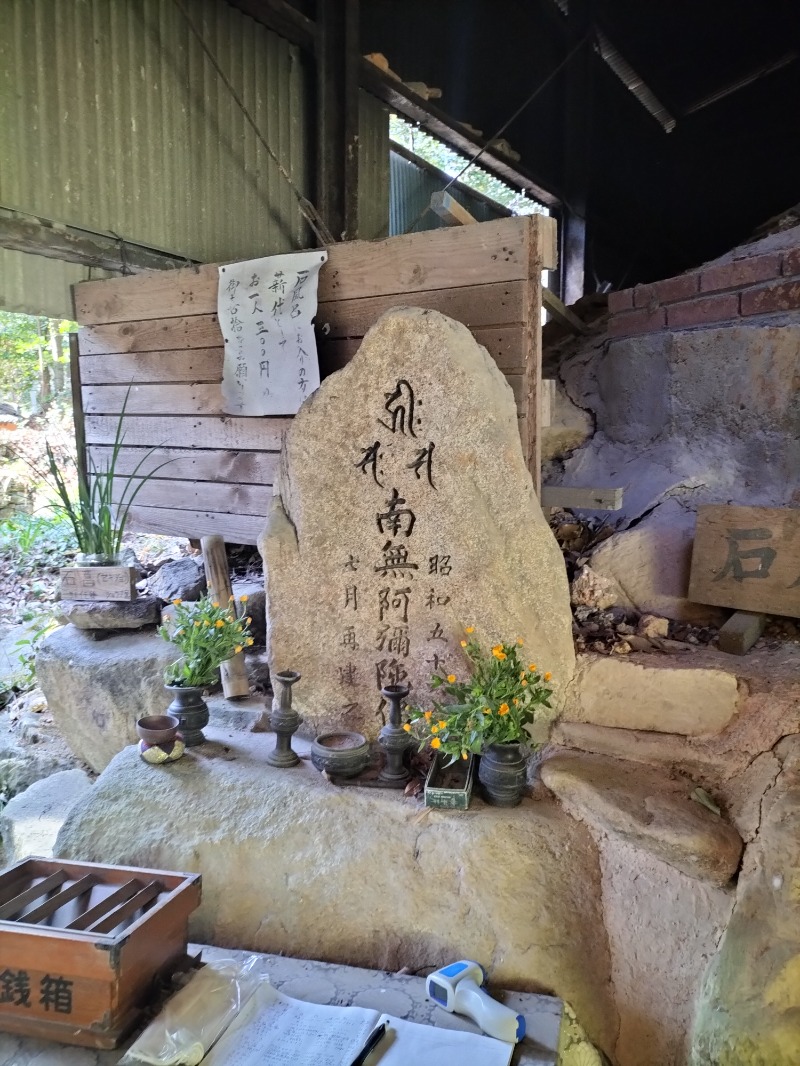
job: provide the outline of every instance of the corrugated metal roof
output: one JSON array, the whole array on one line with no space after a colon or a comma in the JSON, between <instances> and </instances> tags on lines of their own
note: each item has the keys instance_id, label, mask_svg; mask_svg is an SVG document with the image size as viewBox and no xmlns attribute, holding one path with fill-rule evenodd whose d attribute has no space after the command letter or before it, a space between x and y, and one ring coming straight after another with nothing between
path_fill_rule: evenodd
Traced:
<instances>
[{"instance_id":1,"label":"corrugated metal roof","mask_svg":"<svg viewBox=\"0 0 800 1066\"><path fill-rule=\"evenodd\" d=\"M95 230L106 231L167 251L205 261L233 259L286 250L309 243L295 199L171 0L3 0L3 31L0 35L0 205ZM271 146L303 192L307 181L305 82L298 49L220 0L191 0L189 14Z\"/></svg>"},{"instance_id":2,"label":"corrugated metal roof","mask_svg":"<svg viewBox=\"0 0 800 1066\"><path fill-rule=\"evenodd\" d=\"M362 90L359 95L359 220L359 239L377 239L388 236L390 189L389 150L389 113L384 103Z\"/></svg>"},{"instance_id":3,"label":"corrugated metal roof","mask_svg":"<svg viewBox=\"0 0 800 1066\"><path fill-rule=\"evenodd\" d=\"M432 211L425 209L429 206L432 193L440 191L443 187L442 177L392 151L390 155L390 175L391 183L390 206L390 236L407 233L413 227L414 232L439 228L447 224ZM462 187L451 186L447 191L479 221L485 221L506 216L509 212L499 205L496 209L484 199L472 196Z\"/></svg>"}]
</instances>

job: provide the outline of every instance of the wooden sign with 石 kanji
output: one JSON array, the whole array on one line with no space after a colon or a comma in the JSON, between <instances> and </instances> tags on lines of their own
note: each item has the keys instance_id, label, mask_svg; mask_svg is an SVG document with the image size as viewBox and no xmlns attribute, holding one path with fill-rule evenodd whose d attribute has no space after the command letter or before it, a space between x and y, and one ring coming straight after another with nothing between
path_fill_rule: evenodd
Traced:
<instances>
[{"instance_id":1,"label":"wooden sign with \u77f3 kanji","mask_svg":"<svg viewBox=\"0 0 800 1066\"><path fill-rule=\"evenodd\" d=\"M699 507L692 559L689 598L696 602L762 613L800 617L800 508L768 508L710 505Z\"/></svg>"}]
</instances>

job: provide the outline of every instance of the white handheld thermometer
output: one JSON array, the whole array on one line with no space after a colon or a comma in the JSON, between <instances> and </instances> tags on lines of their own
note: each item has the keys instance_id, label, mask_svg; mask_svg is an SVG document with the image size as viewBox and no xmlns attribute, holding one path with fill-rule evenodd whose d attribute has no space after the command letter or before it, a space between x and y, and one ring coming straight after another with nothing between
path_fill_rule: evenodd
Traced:
<instances>
[{"instance_id":1,"label":"white handheld thermometer","mask_svg":"<svg viewBox=\"0 0 800 1066\"><path fill-rule=\"evenodd\" d=\"M463 1014L470 1018L488 1035L510 1043L516 1043L524 1039L526 1027L524 1017L490 997L484 989L486 975L482 967L475 961L463 960L447 966L432 973L426 978L426 993L429 999L448 1011Z\"/></svg>"}]
</instances>

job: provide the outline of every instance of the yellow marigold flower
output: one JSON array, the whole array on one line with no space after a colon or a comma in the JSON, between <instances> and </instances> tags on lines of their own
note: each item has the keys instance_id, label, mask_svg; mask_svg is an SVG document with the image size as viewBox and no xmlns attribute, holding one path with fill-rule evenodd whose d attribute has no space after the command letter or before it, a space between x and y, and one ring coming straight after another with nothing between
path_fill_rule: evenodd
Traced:
<instances>
[{"instance_id":1,"label":"yellow marigold flower","mask_svg":"<svg viewBox=\"0 0 800 1066\"><path fill-rule=\"evenodd\" d=\"M438 723L438 727L440 730L445 729L447 724L445 720L440 720Z\"/></svg>"},{"instance_id":2,"label":"yellow marigold flower","mask_svg":"<svg viewBox=\"0 0 800 1066\"><path fill-rule=\"evenodd\" d=\"M523 646L525 641L521 638L517 638L516 642L518 646Z\"/></svg>"},{"instance_id":3,"label":"yellow marigold flower","mask_svg":"<svg viewBox=\"0 0 800 1066\"><path fill-rule=\"evenodd\" d=\"M213 608L219 608L220 605L219 602L213 602L212 604Z\"/></svg>"},{"instance_id":4,"label":"yellow marigold flower","mask_svg":"<svg viewBox=\"0 0 800 1066\"><path fill-rule=\"evenodd\" d=\"M434 737L431 741L431 748L437 749L441 746L441 742L438 737Z\"/></svg>"},{"instance_id":5,"label":"yellow marigold flower","mask_svg":"<svg viewBox=\"0 0 800 1066\"><path fill-rule=\"evenodd\" d=\"M245 625L246 623L248 625L252 623L252 617L250 617L248 616L245 621Z\"/></svg>"},{"instance_id":6,"label":"yellow marigold flower","mask_svg":"<svg viewBox=\"0 0 800 1066\"><path fill-rule=\"evenodd\" d=\"M426 711L425 713L424 711L424 716L425 720L430 720L432 716L433 711Z\"/></svg>"},{"instance_id":7,"label":"yellow marigold flower","mask_svg":"<svg viewBox=\"0 0 800 1066\"><path fill-rule=\"evenodd\" d=\"M234 651L235 655L242 652L242 647L243 646L239 645L235 647Z\"/></svg>"},{"instance_id":8,"label":"yellow marigold flower","mask_svg":"<svg viewBox=\"0 0 800 1066\"><path fill-rule=\"evenodd\" d=\"M412 727L410 723L404 723L403 728L406 732L410 732Z\"/></svg>"},{"instance_id":9,"label":"yellow marigold flower","mask_svg":"<svg viewBox=\"0 0 800 1066\"><path fill-rule=\"evenodd\" d=\"M462 648L466 648L467 646L467 641L461 639L460 644Z\"/></svg>"},{"instance_id":10,"label":"yellow marigold flower","mask_svg":"<svg viewBox=\"0 0 800 1066\"><path fill-rule=\"evenodd\" d=\"M551 681L552 675L549 671L544 674L544 680L547 682Z\"/></svg>"},{"instance_id":11,"label":"yellow marigold flower","mask_svg":"<svg viewBox=\"0 0 800 1066\"><path fill-rule=\"evenodd\" d=\"M439 732L439 728L437 725L433 725L429 728L432 734L436 734Z\"/></svg>"},{"instance_id":12,"label":"yellow marigold flower","mask_svg":"<svg viewBox=\"0 0 800 1066\"><path fill-rule=\"evenodd\" d=\"M447 676L447 681L452 684L456 682L456 677L454 674L450 674L448 675Z\"/></svg>"},{"instance_id":13,"label":"yellow marigold flower","mask_svg":"<svg viewBox=\"0 0 800 1066\"><path fill-rule=\"evenodd\" d=\"M230 594L229 597L229 602L234 600L234 598L235 598L233 594Z\"/></svg>"},{"instance_id":14,"label":"yellow marigold flower","mask_svg":"<svg viewBox=\"0 0 800 1066\"><path fill-rule=\"evenodd\" d=\"M537 664L531 663L528 668L530 672L535 672L537 668Z\"/></svg>"},{"instance_id":15,"label":"yellow marigold flower","mask_svg":"<svg viewBox=\"0 0 800 1066\"><path fill-rule=\"evenodd\" d=\"M521 685L524 687L525 685L526 687L528 683L527 679L523 678L521 681Z\"/></svg>"},{"instance_id":16,"label":"yellow marigold flower","mask_svg":"<svg viewBox=\"0 0 800 1066\"><path fill-rule=\"evenodd\" d=\"M464 749L461 754L461 758L464 760L468 759L468 752Z\"/></svg>"},{"instance_id":17,"label":"yellow marigold flower","mask_svg":"<svg viewBox=\"0 0 800 1066\"><path fill-rule=\"evenodd\" d=\"M219 619L214 623L216 629L217 628L221 628L225 625L224 624L223 620Z\"/></svg>"},{"instance_id":18,"label":"yellow marigold flower","mask_svg":"<svg viewBox=\"0 0 800 1066\"><path fill-rule=\"evenodd\" d=\"M492 648L492 653L497 659L501 661L507 658L506 654L503 650L502 644L498 644Z\"/></svg>"},{"instance_id":19,"label":"yellow marigold flower","mask_svg":"<svg viewBox=\"0 0 800 1066\"><path fill-rule=\"evenodd\" d=\"M195 620L193 624L194 626L195 627L199 627L201 623L197 620Z\"/></svg>"},{"instance_id":20,"label":"yellow marigold flower","mask_svg":"<svg viewBox=\"0 0 800 1066\"><path fill-rule=\"evenodd\" d=\"M504 715L508 713L510 709L508 703L505 702L500 705L499 710L499 714Z\"/></svg>"},{"instance_id":21,"label":"yellow marigold flower","mask_svg":"<svg viewBox=\"0 0 800 1066\"><path fill-rule=\"evenodd\" d=\"M254 642L253 638L248 638L246 642L245 642L247 646L251 646L255 643Z\"/></svg>"},{"instance_id":22,"label":"yellow marigold flower","mask_svg":"<svg viewBox=\"0 0 800 1066\"><path fill-rule=\"evenodd\" d=\"M492 713L491 709L487 707L482 709L482 713L486 715L490 715Z\"/></svg>"},{"instance_id":23,"label":"yellow marigold flower","mask_svg":"<svg viewBox=\"0 0 800 1066\"><path fill-rule=\"evenodd\" d=\"M474 626L467 626L464 631L468 634L472 634L474 631Z\"/></svg>"},{"instance_id":24,"label":"yellow marigold flower","mask_svg":"<svg viewBox=\"0 0 800 1066\"><path fill-rule=\"evenodd\" d=\"M240 602L245 603L247 602L249 597L246 595L241 595L239 599L240 599Z\"/></svg>"},{"instance_id":25,"label":"yellow marigold flower","mask_svg":"<svg viewBox=\"0 0 800 1066\"><path fill-rule=\"evenodd\" d=\"M181 605L183 601L182 600L181 598L177 598L173 599L172 603L177 606Z\"/></svg>"},{"instance_id":26,"label":"yellow marigold flower","mask_svg":"<svg viewBox=\"0 0 800 1066\"><path fill-rule=\"evenodd\" d=\"M204 619L206 620L203 620L203 624L205 627L209 627L210 625L210 623L208 619Z\"/></svg>"},{"instance_id":27,"label":"yellow marigold flower","mask_svg":"<svg viewBox=\"0 0 800 1066\"><path fill-rule=\"evenodd\" d=\"M512 701L515 706L516 706L519 704L519 700L518 698L514 698Z\"/></svg>"}]
</instances>

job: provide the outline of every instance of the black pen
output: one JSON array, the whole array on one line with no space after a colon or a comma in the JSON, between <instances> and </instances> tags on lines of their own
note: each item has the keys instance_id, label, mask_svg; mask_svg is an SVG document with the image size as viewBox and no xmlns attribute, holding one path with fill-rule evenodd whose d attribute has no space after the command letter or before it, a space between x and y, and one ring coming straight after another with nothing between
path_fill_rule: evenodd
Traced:
<instances>
[{"instance_id":1,"label":"black pen","mask_svg":"<svg viewBox=\"0 0 800 1066\"><path fill-rule=\"evenodd\" d=\"M360 1051L352 1061L351 1066L363 1066L370 1053L374 1050L386 1034L387 1028L386 1023L381 1023L368 1037L365 1043Z\"/></svg>"}]
</instances>

